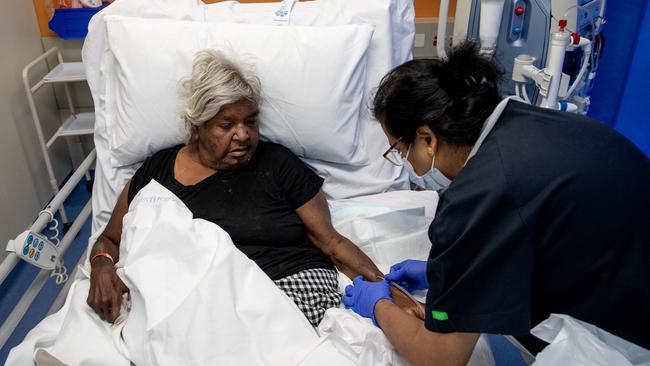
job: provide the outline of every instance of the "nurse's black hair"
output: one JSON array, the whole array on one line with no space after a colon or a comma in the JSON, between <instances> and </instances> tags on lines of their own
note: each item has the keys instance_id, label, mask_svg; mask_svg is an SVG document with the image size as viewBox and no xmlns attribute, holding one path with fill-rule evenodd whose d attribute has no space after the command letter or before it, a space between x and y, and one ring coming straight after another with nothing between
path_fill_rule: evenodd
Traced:
<instances>
[{"instance_id":1,"label":"nurse's black hair","mask_svg":"<svg viewBox=\"0 0 650 366\"><path fill-rule=\"evenodd\" d=\"M377 119L384 122L384 126L393 137L400 138L407 143L413 142L417 128L423 124L427 125L438 138L453 146L471 146L476 142L485 120L492 112L500 100L497 83L503 72L492 59L479 55L476 45L470 42L465 42L449 50L447 60L421 59L409 61L395 68L382 79L374 98L373 112Z\"/></svg>"}]
</instances>

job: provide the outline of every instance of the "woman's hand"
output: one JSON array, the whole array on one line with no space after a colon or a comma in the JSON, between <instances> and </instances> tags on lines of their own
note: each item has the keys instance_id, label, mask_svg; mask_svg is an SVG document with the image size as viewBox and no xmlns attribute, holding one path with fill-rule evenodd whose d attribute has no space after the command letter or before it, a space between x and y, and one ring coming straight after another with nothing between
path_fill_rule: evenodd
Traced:
<instances>
[{"instance_id":1,"label":"woman's hand","mask_svg":"<svg viewBox=\"0 0 650 366\"><path fill-rule=\"evenodd\" d=\"M106 260L106 263L95 263L92 269L90 279L90 286L87 303L99 315L101 319L112 323L116 320L120 313L123 294L129 292L128 288L118 276L115 271L113 265L110 261ZM97 258L95 262L103 261L105 259Z\"/></svg>"}]
</instances>

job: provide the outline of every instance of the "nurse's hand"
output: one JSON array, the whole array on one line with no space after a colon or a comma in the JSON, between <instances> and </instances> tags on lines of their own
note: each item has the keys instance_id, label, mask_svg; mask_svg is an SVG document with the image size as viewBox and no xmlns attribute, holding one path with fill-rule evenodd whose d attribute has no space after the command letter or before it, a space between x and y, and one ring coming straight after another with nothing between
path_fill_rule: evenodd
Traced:
<instances>
[{"instance_id":1,"label":"nurse's hand","mask_svg":"<svg viewBox=\"0 0 650 366\"><path fill-rule=\"evenodd\" d=\"M353 281L353 285L348 285L345 290L345 294L343 297L343 301L346 307L351 309L360 315L371 319L376 326L377 324L374 313L375 309L375 304L380 300L385 299L393 301L390 291L390 287L387 281L383 280L378 282L371 282L363 280L362 276L357 276Z\"/></svg>"},{"instance_id":2,"label":"nurse's hand","mask_svg":"<svg viewBox=\"0 0 650 366\"><path fill-rule=\"evenodd\" d=\"M116 320L120 313L123 294L129 291L128 287L126 286L116 273L112 263L109 262L105 265L94 265L91 271L89 292L87 300L87 304L99 315L101 319L112 323Z\"/></svg>"},{"instance_id":3,"label":"nurse's hand","mask_svg":"<svg viewBox=\"0 0 650 366\"><path fill-rule=\"evenodd\" d=\"M410 292L426 289L429 287L427 276L427 261L411 260L406 260L392 266L389 273L384 277L388 281L395 282Z\"/></svg>"}]
</instances>

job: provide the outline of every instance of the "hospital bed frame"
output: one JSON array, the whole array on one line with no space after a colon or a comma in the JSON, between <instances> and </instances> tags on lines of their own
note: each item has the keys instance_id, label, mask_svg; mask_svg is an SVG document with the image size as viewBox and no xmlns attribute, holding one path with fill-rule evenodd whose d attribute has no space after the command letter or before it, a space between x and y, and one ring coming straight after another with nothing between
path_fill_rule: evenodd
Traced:
<instances>
[{"instance_id":1,"label":"hospital bed frame","mask_svg":"<svg viewBox=\"0 0 650 366\"><path fill-rule=\"evenodd\" d=\"M37 218L28 230L39 233L49 224L52 214L61 208L69 195L89 171L96 159L96 152L94 149L84 160L43 211L40 212ZM9 315L4 321L0 329L0 348L3 347L36 297L50 277L51 270L40 270L37 275ZM88 201L83 208L59 243L58 251L61 258L91 215L91 200ZM76 276L78 265L74 264L75 269L51 306L48 312L48 316L57 311L63 304L71 284ZM9 274L21 259L12 251L0 264L0 284L2 284ZM84 262L87 255L83 254L78 262Z\"/></svg>"}]
</instances>

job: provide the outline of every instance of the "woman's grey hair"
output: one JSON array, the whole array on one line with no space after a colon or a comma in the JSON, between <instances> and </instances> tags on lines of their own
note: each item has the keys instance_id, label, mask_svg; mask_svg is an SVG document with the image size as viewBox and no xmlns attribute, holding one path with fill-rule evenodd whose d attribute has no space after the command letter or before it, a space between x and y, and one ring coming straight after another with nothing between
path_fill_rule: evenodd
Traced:
<instances>
[{"instance_id":1,"label":"woman's grey hair","mask_svg":"<svg viewBox=\"0 0 650 366\"><path fill-rule=\"evenodd\" d=\"M191 76L183 81L183 85L187 101L182 115L187 132L185 142L191 144L196 138L193 127L199 127L217 115L223 106L242 100L249 100L259 104L261 92L261 83L254 71L252 63L240 57L232 56L227 57L223 52L211 49L198 51L194 59Z\"/></svg>"}]
</instances>

